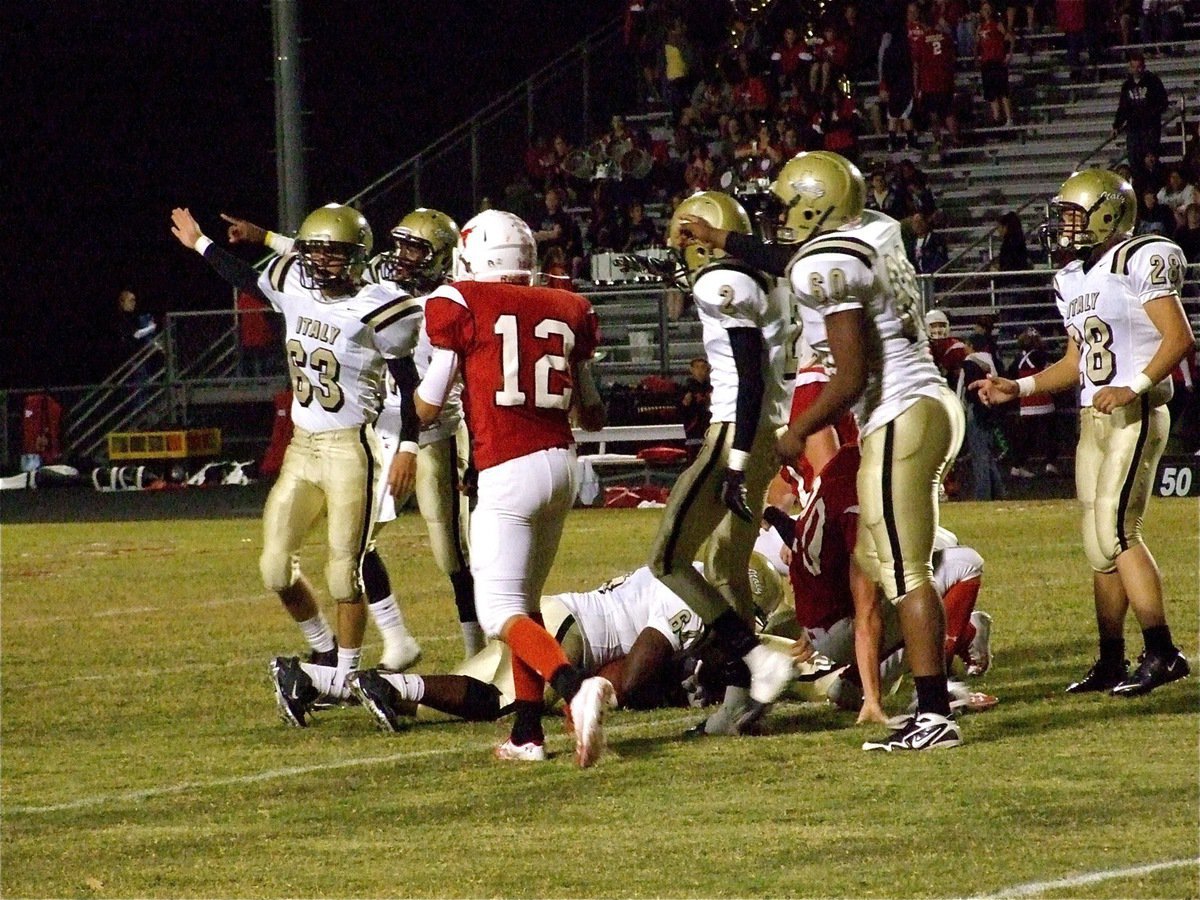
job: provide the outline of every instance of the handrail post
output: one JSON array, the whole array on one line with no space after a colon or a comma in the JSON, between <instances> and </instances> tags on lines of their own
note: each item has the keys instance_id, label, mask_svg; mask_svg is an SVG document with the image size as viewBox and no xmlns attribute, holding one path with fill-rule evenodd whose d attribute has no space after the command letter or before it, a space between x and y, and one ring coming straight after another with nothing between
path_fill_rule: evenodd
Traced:
<instances>
[{"instance_id":1,"label":"handrail post","mask_svg":"<svg viewBox=\"0 0 1200 900\"><path fill-rule=\"evenodd\" d=\"M670 356L668 330L669 326L667 295L666 291L661 291L659 295L658 309L659 313L659 334L660 338L659 346L660 374L665 378L670 376Z\"/></svg>"},{"instance_id":2,"label":"handrail post","mask_svg":"<svg viewBox=\"0 0 1200 900\"><path fill-rule=\"evenodd\" d=\"M526 130L527 142L532 144L535 134L535 128L534 124L535 114L535 101L534 86L532 80L526 81Z\"/></svg>"}]
</instances>

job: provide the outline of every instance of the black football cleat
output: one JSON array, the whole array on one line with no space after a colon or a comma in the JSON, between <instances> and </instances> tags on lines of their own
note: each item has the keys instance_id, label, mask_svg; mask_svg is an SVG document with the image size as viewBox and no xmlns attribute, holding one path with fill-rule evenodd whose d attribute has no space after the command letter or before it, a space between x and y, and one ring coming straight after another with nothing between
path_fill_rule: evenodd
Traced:
<instances>
[{"instance_id":1,"label":"black football cleat","mask_svg":"<svg viewBox=\"0 0 1200 900\"><path fill-rule=\"evenodd\" d=\"M337 644L332 649L327 651L323 651L311 650L307 662L310 664L331 667L336 667L338 663Z\"/></svg>"},{"instance_id":2,"label":"black football cleat","mask_svg":"<svg viewBox=\"0 0 1200 900\"><path fill-rule=\"evenodd\" d=\"M308 675L301 669L299 657L275 657L270 664L269 670L280 714L285 722L296 727L308 727L307 714L312 705L320 695Z\"/></svg>"},{"instance_id":3,"label":"black football cleat","mask_svg":"<svg viewBox=\"0 0 1200 900\"><path fill-rule=\"evenodd\" d=\"M1187 676L1190 672L1189 664L1181 651L1175 649L1171 654L1162 654L1144 652L1139 659L1139 664L1133 673L1112 688L1112 695L1129 697L1147 694L1156 688Z\"/></svg>"},{"instance_id":4,"label":"black football cleat","mask_svg":"<svg viewBox=\"0 0 1200 900\"><path fill-rule=\"evenodd\" d=\"M1124 660L1118 665L1106 663L1102 660L1097 660L1082 679L1072 683L1066 688L1066 692L1075 694L1092 692L1109 691L1128 678L1128 661Z\"/></svg>"},{"instance_id":5,"label":"black football cleat","mask_svg":"<svg viewBox=\"0 0 1200 900\"><path fill-rule=\"evenodd\" d=\"M381 729L394 733L402 730L404 726L403 717L416 715L416 704L401 700L397 690L375 669L358 670L350 676L349 686L353 694L372 715Z\"/></svg>"}]
</instances>

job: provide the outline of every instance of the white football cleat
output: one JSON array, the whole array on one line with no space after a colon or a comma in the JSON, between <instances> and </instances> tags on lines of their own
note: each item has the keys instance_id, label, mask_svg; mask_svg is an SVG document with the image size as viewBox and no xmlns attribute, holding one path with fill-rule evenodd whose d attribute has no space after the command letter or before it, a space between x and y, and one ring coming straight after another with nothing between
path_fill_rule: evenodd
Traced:
<instances>
[{"instance_id":1,"label":"white football cleat","mask_svg":"<svg viewBox=\"0 0 1200 900\"><path fill-rule=\"evenodd\" d=\"M422 651L416 639L409 634L405 634L403 638L391 644L386 644L378 668L383 671L390 673L397 673L402 672L414 665L421 657Z\"/></svg>"},{"instance_id":2,"label":"white football cleat","mask_svg":"<svg viewBox=\"0 0 1200 900\"><path fill-rule=\"evenodd\" d=\"M584 680L569 706L570 717L576 740L576 762L582 769L593 765L603 753L604 745L603 719L608 708L616 708L616 699L614 687L606 678L595 676Z\"/></svg>"},{"instance_id":3,"label":"white football cleat","mask_svg":"<svg viewBox=\"0 0 1200 900\"><path fill-rule=\"evenodd\" d=\"M767 704L774 702L780 695L790 682L796 678L797 673L791 656L783 652L771 649L760 643L743 657L751 673L751 682L749 690L752 699L758 703Z\"/></svg>"},{"instance_id":4,"label":"white football cleat","mask_svg":"<svg viewBox=\"0 0 1200 900\"><path fill-rule=\"evenodd\" d=\"M543 744L530 742L518 745L513 743L510 738L495 748L494 755L498 760L509 761L539 762L547 760L547 755Z\"/></svg>"},{"instance_id":5,"label":"white football cleat","mask_svg":"<svg viewBox=\"0 0 1200 900\"><path fill-rule=\"evenodd\" d=\"M986 673L990 667L992 660L992 655L990 647L990 635L992 619L988 613L980 611L973 611L970 616L970 621L977 631L967 650L967 658L966 674L973 677L980 676Z\"/></svg>"}]
</instances>

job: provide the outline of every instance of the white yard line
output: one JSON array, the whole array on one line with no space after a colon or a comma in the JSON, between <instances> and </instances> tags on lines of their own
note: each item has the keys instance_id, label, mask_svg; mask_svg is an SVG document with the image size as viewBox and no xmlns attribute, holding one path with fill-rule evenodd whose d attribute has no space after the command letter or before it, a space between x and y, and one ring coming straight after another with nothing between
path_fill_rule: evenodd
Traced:
<instances>
[{"instance_id":1,"label":"white yard line","mask_svg":"<svg viewBox=\"0 0 1200 900\"><path fill-rule=\"evenodd\" d=\"M1163 870L1186 867L1200 867L1200 858L1190 858L1173 860L1126 868L1105 870L1082 874L1052 881L1028 883L1005 888L993 894L981 896L978 900L999 900L999 898L1010 898L1036 896L1050 891L1074 888L1119 878L1135 877Z\"/></svg>"},{"instance_id":2,"label":"white yard line","mask_svg":"<svg viewBox=\"0 0 1200 900\"><path fill-rule=\"evenodd\" d=\"M9 626L40 625L103 618L150 613L175 613L182 610L208 608L253 602L265 601L267 594L216 599L183 604L177 603L160 606L144 606L124 608L114 608L80 613L76 612L60 615L24 617L7 615L6 619Z\"/></svg>"},{"instance_id":3,"label":"white yard line","mask_svg":"<svg viewBox=\"0 0 1200 900\"><path fill-rule=\"evenodd\" d=\"M3 816L33 815L82 809L109 804L116 805L139 803L149 799L217 788L258 783L318 773L379 764L398 763L427 758L474 753L484 754L495 746L495 740L462 747L404 751L392 754L339 760L311 765L267 770L262 772L226 778L182 782L137 790L88 796L61 803L37 806L3 804ZM682 717L650 720L614 726L606 730L611 734L681 722ZM565 739L554 738L552 743L562 743Z\"/></svg>"}]
</instances>

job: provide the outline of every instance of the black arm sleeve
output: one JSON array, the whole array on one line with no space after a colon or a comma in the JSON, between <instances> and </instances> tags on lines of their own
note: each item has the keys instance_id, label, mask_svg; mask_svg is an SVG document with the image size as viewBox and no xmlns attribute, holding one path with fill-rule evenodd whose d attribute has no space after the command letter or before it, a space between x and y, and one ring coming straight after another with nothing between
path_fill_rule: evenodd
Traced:
<instances>
[{"instance_id":1,"label":"black arm sleeve","mask_svg":"<svg viewBox=\"0 0 1200 900\"><path fill-rule=\"evenodd\" d=\"M258 287L259 272L254 267L214 243L205 249L203 257L220 276L234 287L261 299L267 300Z\"/></svg>"},{"instance_id":2,"label":"black arm sleeve","mask_svg":"<svg viewBox=\"0 0 1200 900\"><path fill-rule=\"evenodd\" d=\"M727 253L753 267L773 276L779 277L783 276L796 248L790 245L770 244L753 235L731 232L726 236L725 247Z\"/></svg>"},{"instance_id":3,"label":"black arm sleeve","mask_svg":"<svg viewBox=\"0 0 1200 900\"><path fill-rule=\"evenodd\" d=\"M413 357L409 356L402 359L387 359L386 362L390 373L396 384L401 401L401 428L399 437L400 441L418 441L420 425L415 406L414 393L419 382L419 378Z\"/></svg>"},{"instance_id":4,"label":"black arm sleeve","mask_svg":"<svg viewBox=\"0 0 1200 900\"><path fill-rule=\"evenodd\" d=\"M765 388L762 370L763 339L761 331L755 328L740 327L726 329L729 336L738 377L738 381L733 448L749 453L757 430Z\"/></svg>"},{"instance_id":5,"label":"black arm sleeve","mask_svg":"<svg viewBox=\"0 0 1200 900\"><path fill-rule=\"evenodd\" d=\"M776 507L768 506L763 510L763 519L777 532L784 542L786 546L791 547L795 539L796 521L784 511Z\"/></svg>"}]
</instances>

